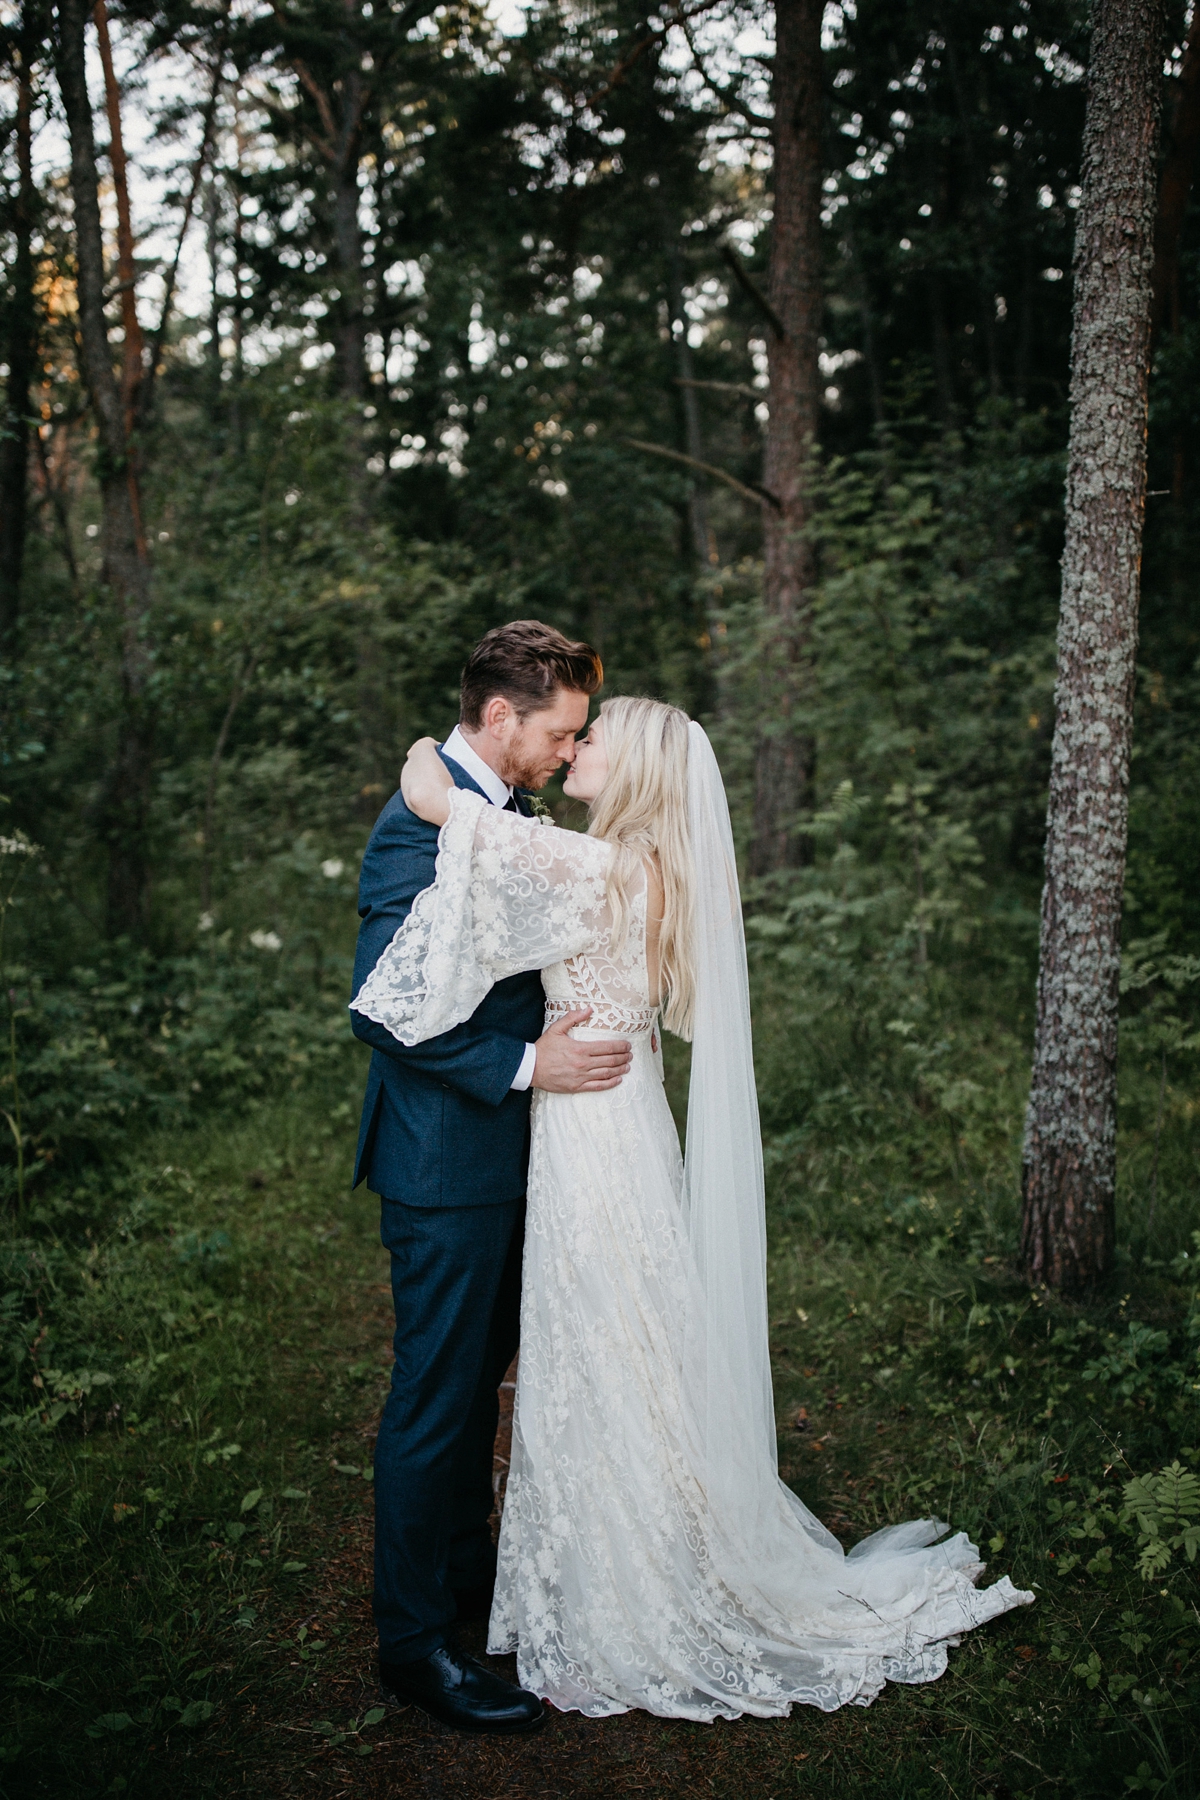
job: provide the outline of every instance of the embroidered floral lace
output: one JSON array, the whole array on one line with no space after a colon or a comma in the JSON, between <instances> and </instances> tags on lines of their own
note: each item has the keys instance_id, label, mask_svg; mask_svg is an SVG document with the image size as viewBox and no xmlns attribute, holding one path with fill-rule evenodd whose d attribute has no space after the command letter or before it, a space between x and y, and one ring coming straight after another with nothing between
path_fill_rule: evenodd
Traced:
<instances>
[{"instance_id":1,"label":"embroidered floral lace","mask_svg":"<svg viewBox=\"0 0 1200 1800\"><path fill-rule=\"evenodd\" d=\"M585 1004L595 1009L587 1034L631 1039L633 1069L616 1090L571 1096L534 1091L516 1420L488 1648L517 1654L521 1683L559 1706L598 1716L634 1708L695 1720L781 1714L798 1701L824 1708L869 1703L886 1683L935 1680L961 1632L1032 1598L1004 1579L980 1591L978 1551L935 1521L915 1521L878 1533L849 1555L778 1478L769 1446L712 1462L705 1434L710 1415L723 1419L724 1442L737 1446L740 1415L752 1409L705 1330L706 1291L688 1228L679 1144L664 1092L645 958L645 890L635 896L626 944L614 953L604 887L611 851L602 842L498 811L458 789L440 840L437 874L353 1004L410 1044L468 1018L493 982L521 969L542 969L550 1019Z\"/></svg>"}]
</instances>

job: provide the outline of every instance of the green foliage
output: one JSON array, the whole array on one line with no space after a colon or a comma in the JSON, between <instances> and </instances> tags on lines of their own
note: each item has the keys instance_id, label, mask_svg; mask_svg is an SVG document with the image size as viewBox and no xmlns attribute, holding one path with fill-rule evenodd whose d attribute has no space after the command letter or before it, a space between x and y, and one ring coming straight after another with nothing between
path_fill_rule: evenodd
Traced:
<instances>
[{"instance_id":1,"label":"green foliage","mask_svg":"<svg viewBox=\"0 0 1200 1800\"><path fill-rule=\"evenodd\" d=\"M313 1513L336 1518L342 1489L328 1462L350 1451L364 1384L348 1374L340 1294L376 1252L370 1205L346 1201L343 1164L353 1114L345 1074L328 1071L291 1109L276 1098L241 1127L226 1121L190 1134L188 1167L160 1160L179 1140L161 1137L121 1183L95 1184L58 1208L55 1228L4 1244L1 1289L0 1487L7 1524L0 1548L0 1592L5 1682L12 1701L3 1732L4 1755L17 1772L46 1769L57 1792L90 1792L117 1775L131 1790L156 1791L162 1751L223 1715L236 1688L261 1679L263 1662L310 1590L321 1549ZM307 1670L325 1647L301 1627L299 1665ZM365 1339L377 1388L382 1373L376 1344Z\"/></svg>"},{"instance_id":2,"label":"green foliage","mask_svg":"<svg viewBox=\"0 0 1200 1800\"><path fill-rule=\"evenodd\" d=\"M52 180L38 198L40 429L16 658L0 668L4 812L0 1024L0 1445L3 1669L15 1697L0 1749L18 1780L61 1792L213 1791L203 1747L257 1732L238 1709L260 1700L291 1709L338 1645L301 1619L345 1512L367 1497L381 1325L362 1326L378 1276L369 1209L343 1196L362 1074L345 1017L358 858L412 736L450 726L463 657L491 624L536 614L600 645L611 691L661 693L712 724L741 835L749 830L764 636L758 507L628 440L699 454L747 483L760 480L764 318L722 254L732 242L761 286L771 205L760 142L768 99L745 8L702 8L665 55L627 0L531 9L522 34L503 41L475 4L443 6L400 31L388 10L183 13L143 3L113 23L128 57L228 57L201 195L212 316L172 319L156 413L140 441L154 587L144 631L153 766L145 820L147 925L135 942L112 935L105 908L124 619L101 579L98 500L72 338L70 225ZM918 1511L942 1513L1038 1595L1036 1607L964 1642L946 1681L822 1728L831 1762L811 1758L810 1718L752 1742L793 1745L768 1784L916 1799L934 1792L1195 1792L1198 1353L1195 1054L1200 1038L1200 705L1195 608L1196 245L1185 232L1178 329L1164 337L1155 368L1123 972L1118 1270L1115 1288L1070 1308L1012 1279L1053 691L1073 223L1087 10L1075 0L941 8L863 1L828 16L824 363L804 724L816 751L799 868L748 887L757 1059L772 1208L771 1298L785 1473L846 1538ZM320 105L295 58L340 108L364 53L359 269L346 268ZM303 1756L370 1752L379 1710L308 1717ZM16 134L0 131L0 250L11 269ZM161 129L199 134L192 64ZM356 389L342 353L359 302L366 346ZM48 39L34 73L52 91Z\"/></svg>"},{"instance_id":3,"label":"green foliage","mask_svg":"<svg viewBox=\"0 0 1200 1800\"><path fill-rule=\"evenodd\" d=\"M1158 1576L1171 1564L1174 1552L1183 1549L1189 1562L1194 1561L1200 1542L1200 1478L1176 1461L1157 1474L1134 1478L1124 1487L1125 1507L1121 1523L1135 1520L1138 1528L1139 1570L1148 1580Z\"/></svg>"},{"instance_id":4,"label":"green foliage","mask_svg":"<svg viewBox=\"0 0 1200 1800\"><path fill-rule=\"evenodd\" d=\"M342 1056L350 1036L345 1007L346 955L333 958L324 944L318 986L307 967L303 913L283 943L235 945L232 931L206 934L193 955L161 958L117 948L97 966L69 968L57 983L23 965L9 966L8 978L16 994L15 1073L7 1075L8 1090L19 1093L29 1154L25 1173L36 1195L55 1169L80 1170L98 1157L118 1155L134 1131L191 1118L217 1108L233 1114L269 1089L297 1085L307 1074ZM15 1191L15 1167L5 1170L9 1192Z\"/></svg>"},{"instance_id":5,"label":"green foliage","mask_svg":"<svg viewBox=\"0 0 1200 1800\"><path fill-rule=\"evenodd\" d=\"M1166 1793L1191 1792L1200 1653L1196 1577L1182 1538L1197 1512L1188 1451L1200 1421L1190 1291L1144 1274L1124 1301L1083 1311L1017 1285L986 1244L987 1202L980 1192L964 1198L957 1242L882 1233L862 1245L863 1192L838 1192L838 1159L832 1146L808 1161L809 1180L825 1181L812 1211L794 1208L783 1193L773 1235L771 1289L781 1459L788 1479L836 1530L856 1535L914 1514L944 1518L982 1546L992 1569L1035 1593L1034 1606L970 1640L952 1657L950 1685L913 1698L937 1711L938 1759L955 1790L979 1776L964 1747L969 1732L994 1745L992 1772L1024 1792L1021 1756L1073 1795L1105 1795L1143 1778L1146 1760ZM1148 1543L1179 1541L1152 1571L1144 1557ZM1127 1388L1130 1341L1142 1379Z\"/></svg>"}]
</instances>

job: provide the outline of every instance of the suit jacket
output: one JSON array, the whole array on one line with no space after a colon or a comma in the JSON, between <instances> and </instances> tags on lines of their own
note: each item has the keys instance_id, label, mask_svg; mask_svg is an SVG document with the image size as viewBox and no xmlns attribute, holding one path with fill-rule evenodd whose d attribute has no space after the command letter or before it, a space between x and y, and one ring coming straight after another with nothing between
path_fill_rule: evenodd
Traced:
<instances>
[{"instance_id":1,"label":"suit jacket","mask_svg":"<svg viewBox=\"0 0 1200 1800\"><path fill-rule=\"evenodd\" d=\"M353 1186L366 1179L371 1190L391 1199L428 1207L496 1204L518 1198L525 1192L528 1161L530 1092L510 1089L529 1043L540 1037L544 1024L544 994L540 974L532 971L496 983L467 1022L410 1049L377 1024L352 1011L353 1033L373 1048L362 1114ZM358 992L421 892L435 879L438 829L412 814L398 791L380 813L364 855L359 890L360 926L354 972L354 993ZM442 757L457 786L481 792L471 777L448 757ZM517 793L518 808L528 813L522 794Z\"/></svg>"}]
</instances>

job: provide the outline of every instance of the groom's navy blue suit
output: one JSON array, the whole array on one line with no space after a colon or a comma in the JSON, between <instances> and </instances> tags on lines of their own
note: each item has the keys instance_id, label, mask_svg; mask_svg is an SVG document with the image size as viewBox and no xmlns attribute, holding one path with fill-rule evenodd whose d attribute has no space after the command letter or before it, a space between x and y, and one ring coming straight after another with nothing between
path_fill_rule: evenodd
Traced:
<instances>
[{"instance_id":1,"label":"groom's navy blue suit","mask_svg":"<svg viewBox=\"0 0 1200 1800\"><path fill-rule=\"evenodd\" d=\"M543 1033L544 995L537 972L497 982L469 1020L425 1043L406 1049L384 1028L352 1012L354 1034L373 1047L354 1175L382 1197L381 1237L390 1252L396 1313L395 1362L375 1454L376 1547L374 1604L382 1659L393 1664L425 1657L442 1644L455 1614L454 1593L490 1580L495 1560L487 1523L492 1505L492 1455L499 1383L517 1348L520 1268L529 1141L529 1093L510 1089L529 1044ZM421 892L435 880L438 831L411 813L397 792L377 820L362 865L354 993L358 992ZM481 792L466 771L444 756L457 786Z\"/></svg>"}]
</instances>

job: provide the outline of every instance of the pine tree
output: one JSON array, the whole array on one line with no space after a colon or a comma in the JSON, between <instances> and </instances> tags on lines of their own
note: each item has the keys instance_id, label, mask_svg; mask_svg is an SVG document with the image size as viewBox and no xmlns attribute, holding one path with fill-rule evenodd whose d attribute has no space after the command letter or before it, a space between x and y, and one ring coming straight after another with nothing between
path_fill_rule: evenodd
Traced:
<instances>
[{"instance_id":1,"label":"pine tree","mask_svg":"<svg viewBox=\"0 0 1200 1800\"><path fill-rule=\"evenodd\" d=\"M1151 282L1164 29L1163 0L1098 0L1094 15L1074 270L1074 306L1065 543L1032 1089L1027 1112L1023 1181L1022 1259L1028 1279L1071 1292L1086 1288L1108 1272L1114 1245L1117 1007L1144 498Z\"/></svg>"}]
</instances>

